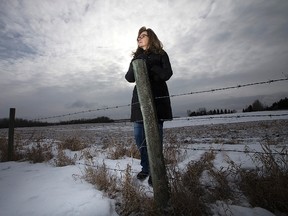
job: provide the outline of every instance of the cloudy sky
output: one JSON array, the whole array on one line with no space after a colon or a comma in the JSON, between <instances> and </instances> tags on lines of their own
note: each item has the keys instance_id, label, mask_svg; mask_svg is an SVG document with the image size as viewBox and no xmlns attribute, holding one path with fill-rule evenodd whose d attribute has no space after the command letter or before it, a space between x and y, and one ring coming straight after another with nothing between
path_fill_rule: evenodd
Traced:
<instances>
[{"instance_id":1,"label":"cloudy sky","mask_svg":"<svg viewBox=\"0 0 288 216\"><path fill-rule=\"evenodd\" d=\"M170 58L174 74L168 82L170 94L178 94L283 78L288 77L288 0L251 0L247 1L237 0L181 0L177 1L167 0L104 0L17 0L0 0L0 118L9 117L9 108L16 107L16 117L21 118L34 119L121 105L130 104L133 86L124 79L131 59L131 52L137 48L136 37L139 28L143 26L152 28L158 36ZM175 116L185 115L188 109L193 110L203 107L208 109L225 108L241 110L258 98L268 105L288 95L287 81L211 93L175 97L171 98ZM68 116L73 119L103 116L128 118L130 114L130 107L119 108Z\"/></svg>"}]
</instances>

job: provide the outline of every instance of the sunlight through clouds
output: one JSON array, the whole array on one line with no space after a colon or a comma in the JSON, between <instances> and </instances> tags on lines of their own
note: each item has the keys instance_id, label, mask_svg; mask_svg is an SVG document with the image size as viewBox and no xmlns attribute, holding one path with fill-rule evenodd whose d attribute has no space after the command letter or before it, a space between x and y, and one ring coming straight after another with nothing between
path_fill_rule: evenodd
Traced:
<instances>
[{"instance_id":1,"label":"sunlight through clouds","mask_svg":"<svg viewBox=\"0 0 288 216\"><path fill-rule=\"evenodd\" d=\"M34 118L34 112L31 108L31 104L38 104L37 113L48 116L53 114L55 103L63 113L76 110L74 104L83 105L83 108L105 105L105 106L129 103L133 84L127 83L124 77L131 59L131 54L137 47L136 38L139 27L146 26L152 28L163 43L171 62L174 74L168 84L171 93L184 92L227 85L231 83L242 83L283 77L283 73L287 73L288 46L286 41L288 36L287 26L288 22L288 3L284 0L255 0L244 2L230 0L224 1L207 0L203 1L170 1L110 0L104 1L94 0L76 1L37 0L25 1L12 0L0 2L0 68L1 72L0 85L0 103L1 107L0 118L5 116L10 107L21 107L18 114L26 118ZM276 94L281 97L288 92L283 83L260 91L256 89L251 96ZM186 112L187 106L197 106L192 99L183 98L176 101L174 112L180 115ZM37 93L45 91L45 101L39 105ZM233 97L242 97L240 93ZM205 99L209 101L210 95Z\"/></svg>"}]
</instances>

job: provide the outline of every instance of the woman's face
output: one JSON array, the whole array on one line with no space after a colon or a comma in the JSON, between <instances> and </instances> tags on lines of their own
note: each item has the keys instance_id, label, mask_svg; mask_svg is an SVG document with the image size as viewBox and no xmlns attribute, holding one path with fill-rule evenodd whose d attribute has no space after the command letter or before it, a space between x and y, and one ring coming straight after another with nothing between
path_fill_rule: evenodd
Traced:
<instances>
[{"instance_id":1,"label":"woman's face","mask_svg":"<svg viewBox=\"0 0 288 216\"><path fill-rule=\"evenodd\" d=\"M138 44L139 47L145 50L148 48L149 38L147 32L148 31L144 31L138 36L137 40Z\"/></svg>"}]
</instances>

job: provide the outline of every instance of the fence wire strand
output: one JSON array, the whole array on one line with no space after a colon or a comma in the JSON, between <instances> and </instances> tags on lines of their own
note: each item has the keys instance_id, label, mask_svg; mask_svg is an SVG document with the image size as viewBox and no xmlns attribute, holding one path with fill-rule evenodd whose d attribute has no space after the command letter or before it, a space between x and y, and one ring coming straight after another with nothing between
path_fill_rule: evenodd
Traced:
<instances>
[{"instance_id":1,"label":"fence wire strand","mask_svg":"<svg viewBox=\"0 0 288 216\"><path fill-rule=\"evenodd\" d=\"M232 152L250 154L262 154L273 155L288 156L288 153L286 152L264 152L256 151L242 150L224 149L206 148L197 148L181 147L180 150L186 150L199 151L203 151L224 152ZM81 165L91 167L95 167L95 168L99 167L98 165L86 163L78 162L76 162L77 165ZM121 172L125 172L126 170L127 169L123 169L111 168L107 167L105 168L112 171ZM178 145L174 147L171 148L176 148L179 149ZM131 172L133 173L137 173L139 172L133 171ZM171 147L171 146L169 147L170 149Z\"/></svg>"},{"instance_id":2,"label":"fence wire strand","mask_svg":"<svg viewBox=\"0 0 288 216\"><path fill-rule=\"evenodd\" d=\"M198 116L188 117L174 118L173 121L181 121L185 120L189 121L196 120L208 120L217 119L221 119L244 118L249 118L254 117L252 118L263 117L271 117L269 118L275 117L279 117L288 116L288 113L284 113L280 114L268 114L250 115L233 115L229 116L229 114L220 114L224 116L219 116L218 114L214 116L210 116L212 115L206 117Z\"/></svg>"},{"instance_id":3,"label":"fence wire strand","mask_svg":"<svg viewBox=\"0 0 288 216\"><path fill-rule=\"evenodd\" d=\"M217 88L208 90L192 91L192 92L176 94L172 94L169 96L156 97L155 99L171 98L176 97L192 95L197 94L208 93L212 93L214 92L228 90L233 89L237 89L250 86L258 85L269 84L282 81L287 81L288 77L284 78L276 79L265 81L257 82L244 84L226 87ZM124 107L129 107L132 105L139 104L137 103L132 103L134 104L119 105L101 108L87 110L59 115L54 115L54 116L38 118L34 119L35 121L39 121L52 119L59 118L81 114L90 113L94 112L107 110L116 109Z\"/></svg>"}]
</instances>

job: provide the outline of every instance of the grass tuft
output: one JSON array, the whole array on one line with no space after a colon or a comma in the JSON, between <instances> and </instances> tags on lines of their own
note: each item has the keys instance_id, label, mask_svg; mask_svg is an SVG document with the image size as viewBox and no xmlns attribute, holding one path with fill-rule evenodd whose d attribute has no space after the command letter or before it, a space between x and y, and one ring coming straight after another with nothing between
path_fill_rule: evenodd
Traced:
<instances>
[{"instance_id":1,"label":"grass tuft","mask_svg":"<svg viewBox=\"0 0 288 216\"><path fill-rule=\"evenodd\" d=\"M117 178L113 175L111 175L108 171L106 164L105 165L104 161L102 165L88 165L85 169L84 175L84 179L88 182L97 187L97 189L101 190L107 193L110 198L115 198L117 191L118 193Z\"/></svg>"},{"instance_id":2,"label":"grass tuft","mask_svg":"<svg viewBox=\"0 0 288 216\"><path fill-rule=\"evenodd\" d=\"M54 159L54 165L58 167L61 167L71 165L75 165L77 157L77 154L75 154L73 158L70 157L66 155L65 151L63 149L59 148L57 150L57 154L55 158Z\"/></svg>"},{"instance_id":3,"label":"grass tuft","mask_svg":"<svg viewBox=\"0 0 288 216\"><path fill-rule=\"evenodd\" d=\"M1 137L0 138L0 161L3 162L7 161L8 159L8 142L7 138Z\"/></svg>"},{"instance_id":4,"label":"grass tuft","mask_svg":"<svg viewBox=\"0 0 288 216\"><path fill-rule=\"evenodd\" d=\"M115 160L122 158L125 156L129 157L140 158L140 155L138 150L136 146L131 140L132 139L124 140L124 141L118 138L112 137L106 137L103 141L103 148L106 149L107 153L107 157L110 159Z\"/></svg>"},{"instance_id":5,"label":"grass tuft","mask_svg":"<svg viewBox=\"0 0 288 216\"><path fill-rule=\"evenodd\" d=\"M71 137L67 138L63 141L60 144L60 148L63 149L68 149L72 151L78 151L83 149L87 147L87 145L78 138L76 137Z\"/></svg>"},{"instance_id":6,"label":"grass tuft","mask_svg":"<svg viewBox=\"0 0 288 216\"><path fill-rule=\"evenodd\" d=\"M30 148L27 149L25 154L28 160L33 163L39 163L46 162L53 158L52 149L53 148L49 145L38 142Z\"/></svg>"},{"instance_id":7,"label":"grass tuft","mask_svg":"<svg viewBox=\"0 0 288 216\"><path fill-rule=\"evenodd\" d=\"M265 153L257 153L252 156L254 161L259 164L255 170L248 170L242 169L239 171L241 178L240 187L244 194L248 197L250 202L252 206L259 206L263 208L267 209L273 212L279 212L288 213L288 186L287 188L288 176L287 149L285 146L279 154L271 154L273 153L270 147L270 144L265 144L261 146L264 152Z\"/></svg>"}]
</instances>

